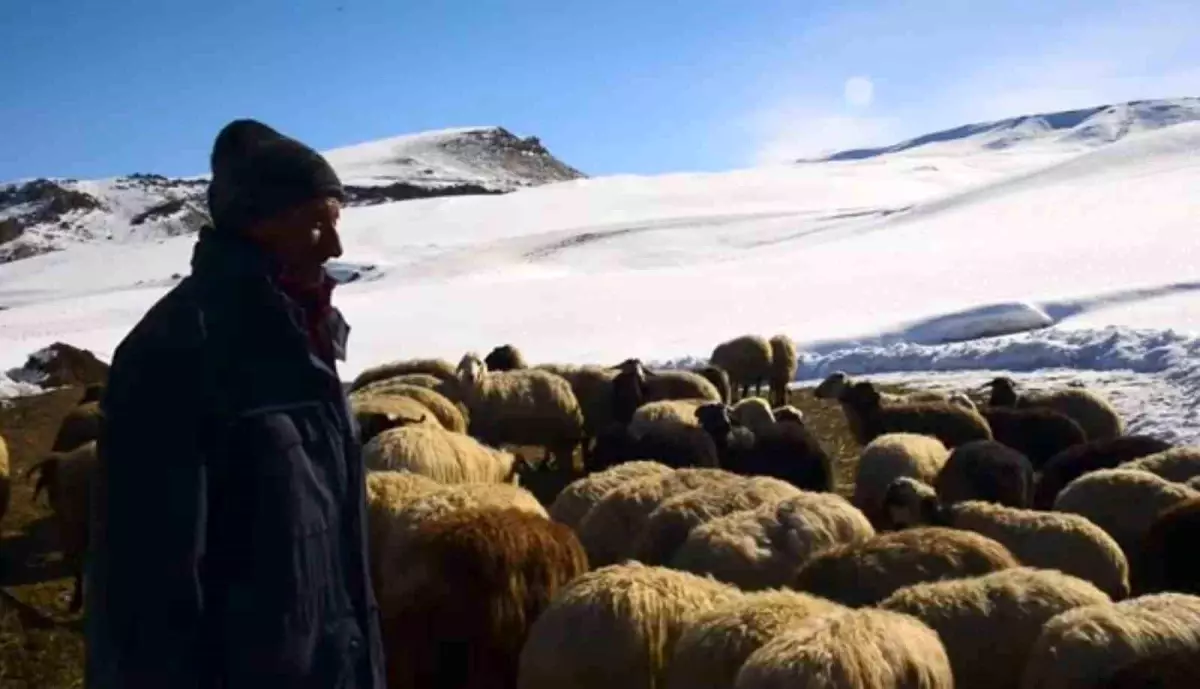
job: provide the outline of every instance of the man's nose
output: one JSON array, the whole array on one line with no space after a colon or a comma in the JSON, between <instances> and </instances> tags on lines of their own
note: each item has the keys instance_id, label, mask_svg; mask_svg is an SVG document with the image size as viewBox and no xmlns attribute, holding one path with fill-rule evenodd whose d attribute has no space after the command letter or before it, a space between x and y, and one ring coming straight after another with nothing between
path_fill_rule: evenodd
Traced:
<instances>
[{"instance_id":1,"label":"man's nose","mask_svg":"<svg viewBox=\"0 0 1200 689\"><path fill-rule=\"evenodd\" d=\"M324 251L328 258L337 258L342 255L343 250L339 234L335 229L330 228L322 231L321 241Z\"/></svg>"}]
</instances>

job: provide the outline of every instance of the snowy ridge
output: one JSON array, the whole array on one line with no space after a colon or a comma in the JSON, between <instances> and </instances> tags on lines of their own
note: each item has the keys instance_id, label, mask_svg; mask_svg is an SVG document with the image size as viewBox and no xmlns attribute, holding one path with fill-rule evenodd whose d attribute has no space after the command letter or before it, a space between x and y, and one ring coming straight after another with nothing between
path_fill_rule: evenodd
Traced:
<instances>
[{"instance_id":1,"label":"snowy ridge","mask_svg":"<svg viewBox=\"0 0 1200 689\"><path fill-rule=\"evenodd\" d=\"M84 243L113 242L124 244L156 240L194 233L207 221L207 176L174 179L156 175L139 174L102 180L41 179L0 185L0 264ZM419 133L325 152L347 189L348 205L366 205L433 196L504 193L527 187L580 178L583 174L555 159L535 137L520 138L499 127L478 127Z\"/></svg>"},{"instance_id":2,"label":"snowy ridge","mask_svg":"<svg viewBox=\"0 0 1200 689\"><path fill-rule=\"evenodd\" d=\"M920 149L919 154L935 149L971 149L999 151L1019 147L1054 147L1084 149L1111 143L1131 134L1154 130L1200 119L1200 98L1191 97L1172 100L1132 101L1077 110L1017 117L990 122L966 125L925 135L885 147L846 150L818 159L825 162L859 160Z\"/></svg>"}]
</instances>

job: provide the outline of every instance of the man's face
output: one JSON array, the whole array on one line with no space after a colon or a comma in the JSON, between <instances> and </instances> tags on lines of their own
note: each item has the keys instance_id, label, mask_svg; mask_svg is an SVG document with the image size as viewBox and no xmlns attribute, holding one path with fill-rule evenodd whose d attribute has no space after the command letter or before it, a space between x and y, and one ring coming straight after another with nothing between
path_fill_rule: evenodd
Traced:
<instances>
[{"instance_id":1,"label":"man's face","mask_svg":"<svg viewBox=\"0 0 1200 689\"><path fill-rule=\"evenodd\" d=\"M341 256L342 250L337 225L340 215L340 202L332 198L325 198L303 203L283 212L251 229L248 233L253 240L280 260L286 270L301 275L316 275L327 260Z\"/></svg>"}]
</instances>

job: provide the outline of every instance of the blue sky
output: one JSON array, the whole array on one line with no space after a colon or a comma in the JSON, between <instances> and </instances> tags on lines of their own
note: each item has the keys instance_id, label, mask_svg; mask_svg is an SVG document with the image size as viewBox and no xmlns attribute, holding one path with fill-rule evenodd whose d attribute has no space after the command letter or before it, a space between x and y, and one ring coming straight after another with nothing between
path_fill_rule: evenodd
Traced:
<instances>
[{"instance_id":1,"label":"blue sky","mask_svg":"<svg viewBox=\"0 0 1200 689\"><path fill-rule=\"evenodd\" d=\"M321 149L410 132L454 126L500 124L521 135L536 134L560 158L591 174L716 170L895 140L962 123L1129 99L1200 95L1200 2L1134 1L851 2L829 3L804 0L576 1L499 0L210 0L6 0L0 4L0 66L4 75L0 117L0 180L39 176L96 177L130 173L203 174L214 133L232 117L254 116Z\"/></svg>"}]
</instances>

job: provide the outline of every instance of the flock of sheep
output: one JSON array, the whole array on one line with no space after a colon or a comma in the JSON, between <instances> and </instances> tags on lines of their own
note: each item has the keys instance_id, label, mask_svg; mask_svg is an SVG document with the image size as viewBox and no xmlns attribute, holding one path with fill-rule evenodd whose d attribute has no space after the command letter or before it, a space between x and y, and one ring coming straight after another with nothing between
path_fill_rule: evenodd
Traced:
<instances>
[{"instance_id":1,"label":"flock of sheep","mask_svg":"<svg viewBox=\"0 0 1200 689\"><path fill-rule=\"evenodd\" d=\"M349 399L366 445L371 565L385 633L389 686L545 689L784 689L1108 689L1200 687L1200 450L1129 433L1109 403L1085 388L1021 394L1010 379L994 379L989 400L978 405L963 393L888 394L838 371L816 388L816 397L840 406L860 449L853 486L836 486L834 460L786 397L796 366L796 348L787 337L744 336L716 346L708 366L693 371L648 369L636 358L611 366L529 365L512 345L499 346L484 359L468 352L456 366L439 359L391 362L363 372L349 387ZM64 422L51 454L33 468L59 523L65 555L78 566L87 545L87 492L95 457L99 388L92 388ZM543 468L571 481L546 505L520 484L523 477ZM513 447L543 447L542 461L518 461ZM753 396L766 384L770 399ZM71 606L81 603L78 582Z\"/></svg>"}]
</instances>

